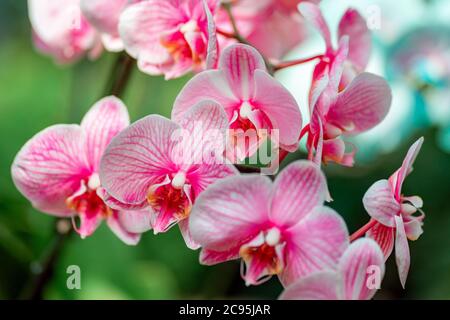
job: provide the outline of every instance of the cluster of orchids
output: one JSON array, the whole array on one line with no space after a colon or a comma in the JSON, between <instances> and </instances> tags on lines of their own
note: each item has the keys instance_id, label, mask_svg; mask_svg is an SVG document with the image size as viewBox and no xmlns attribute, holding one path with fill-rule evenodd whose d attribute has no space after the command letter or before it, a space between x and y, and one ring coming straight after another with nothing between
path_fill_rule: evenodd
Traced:
<instances>
[{"instance_id":1,"label":"cluster of orchids","mask_svg":"<svg viewBox=\"0 0 450 320\"><path fill-rule=\"evenodd\" d=\"M12 165L12 177L19 191L40 211L59 217L72 219L74 229L83 238L91 236L104 219L115 235L128 245L137 245L143 232L164 233L177 224L188 249L200 250L200 264L211 265L241 258L241 275L247 285L259 285L276 274L285 289L280 299L371 299L379 288L384 275L385 263L395 248L395 257L401 284L405 286L410 264L408 240L417 240L421 234L424 216L420 196L403 196L401 188L423 143L422 137L411 146L401 166L390 178L376 181L361 199L371 220L350 236L343 218L324 203L332 200L321 165L332 162L349 167L354 166L356 148L345 139L371 129L384 119L391 105L391 89L383 78L365 71L371 51L371 35L363 17L354 9L347 10L340 21L336 44L332 43L331 33L316 1L284 0L241 0L236 1L200 0L29 0L30 18L37 47L61 63L72 62L84 55L97 56L105 49L109 51L124 51L136 60L139 70L151 75L164 75L166 79L179 77L189 72L195 73L175 99L170 120L154 113L130 124L127 108L119 98L111 96L100 99L87 113L79 124L61 124L48 127L29 140L18 153ZM310 122L303 127L300 107L289 91L273 77L276 71L308 61L316 60L309 97ZM257 171L282 163L288 153L297 152L302 138L306 138L307 158L287 164L278 174L244 173L243 164L265 147L270 149L271 161ZM280 62L280 58L305 38L308 24L318 30L325 41L325 52L310 59Z\"/></svg>"}]
</instances>

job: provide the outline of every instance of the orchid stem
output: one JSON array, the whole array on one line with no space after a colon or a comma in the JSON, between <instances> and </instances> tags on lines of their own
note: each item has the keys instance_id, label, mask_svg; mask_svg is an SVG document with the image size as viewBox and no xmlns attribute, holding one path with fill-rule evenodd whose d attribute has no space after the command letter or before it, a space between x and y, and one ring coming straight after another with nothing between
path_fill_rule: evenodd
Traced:
<instances>
[{"instance_id":1,"label":"orchid stem","mask_svg":"<svg viewBox=\"0 0 450 320\"><path fill-rule=\"evenodd\" d=\"M317 55L312 57L294 60L290 61L282 62L279 63L274 65L274 71L278 71L289 67L298 65L309 62L314 60L319 59L323 57L323 55Z\"/></svg>"},{"instance_id":2,"label":"orchid stem","mask_svg":"<svg viewBox=\"0 0 450 320\"><path fill-rule=\"evenodd\" d=\"M236 164L235 166L241 174L242 173L260 173L261 171L261 169L257 167L248 166L246 165L242 165Z\"/></svg>"},{"instance_id":3,"label":"orchid stem","mask_svg":"<svg viewBox=\"0 0 450 320\"><path fill-rule=\"evenodd\" d=\"M124 52L123 51L118 57L115 63L111 72L110 81L107 86L105 90L106 95L113 95L120 98L124 93L130 78L134 69L135 60Z\"/></svg>"},{"instance_id":4,"label":"orchid stem","mask_svg":"<svg viewBox=\"0 0 450 320\"><path fill-rule=\"evenodd\" d=\"M73 232L70 222L66 219L59 219L55 225L56 235L44 256L43 262L40 262L37 266L38 271L37 272L31 286L24 295L24 298L28 300L41 300L43 296L43 293L49 282L52 278L54 273L54 269L64 246L69 237Z\"/></svg>"},{"instance_id":5,"label":"orchid stem","mask_svg":"<svg viewBox=\"0 0 450 320\"><path fill-rule=\"evenodd\" d=\"M376 223L377 221L373 219L371 219L371 220L355 232L350 236L350 242L352 242L361 237L365 235L365 233L371 229Z\"/></svg>"}]
</instances>

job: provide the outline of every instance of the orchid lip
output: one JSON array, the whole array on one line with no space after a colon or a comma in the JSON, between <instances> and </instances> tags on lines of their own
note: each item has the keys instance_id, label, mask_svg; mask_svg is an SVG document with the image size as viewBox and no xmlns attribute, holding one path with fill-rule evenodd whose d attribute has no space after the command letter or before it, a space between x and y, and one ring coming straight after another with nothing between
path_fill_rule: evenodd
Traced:
<instances>
[{"instance_id":1,"label":"orchid lip","mask_svg":"<svg viewBox=\"0 0 450 320\"><path fill-rule=\"evenodd\" d=\"M240 255L243 259L243 263L241 273L247 285L257 285L269 279L273 275L282 272L284 265L284 248L286 243L282 241L282 235L280 229L273 227L270 229L265 231L261 231L254 239L243 245L240 249Z\"/></svg>"}]
</instances>

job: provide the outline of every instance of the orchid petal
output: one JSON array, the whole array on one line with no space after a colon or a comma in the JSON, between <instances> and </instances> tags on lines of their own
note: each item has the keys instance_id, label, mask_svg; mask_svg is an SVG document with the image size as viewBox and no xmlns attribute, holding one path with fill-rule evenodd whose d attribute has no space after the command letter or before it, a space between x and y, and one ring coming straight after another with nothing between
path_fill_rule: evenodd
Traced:
<instances>
[{"instance_id":1,"label":"orchid petal","mask_svg":"<svg viewBox=\"0 0 450 320\"><path fill-rule=\"evenodd\" d=\"M168 119L155 115L150 115L138 121L123 131L113 139L102 158L100 168L100 175L103 186L110 195L119 201L131 204L139 204L145 201L150 186L158 182L174 165L170 157L176 142L174 138L174 132L180 129L178 125Z\"/></svg>"},{"instance_id":2,"label":"orchid petal","mask_svg":"<svg viewBox=\"0 0 450 320\"><path fill-rule=\"evenodd\" d=\"M280 83L270 76L267 72L260 70L254 70L255 88L255 93L252 101L269 119L274 129L279 130L279 139L280 144L289 145L297 144L298 142L302 126L302 119L299 106L294 98L287 89L283 87ZM266 94L270 91L270 95Z\"/></svg>"},{"instance_id":3,"label":"orchid petal","mask_svg":"<svg viewBox=\"0 0 450 320\"><path fill-rule=\"evenodd\" d=\"M130 245L137 245L141 237L140 233L133 233L126 229L124 225L122 223L120 218L119 217L119 213L115 212L111 216L107 218L107 223L108 227L112 230L117 237L122 240L125 244Z\"/></svg>"},{"instance_id":4,"label":"orchid petal","mask_svg":"<svg viewBox=\"0 0 450 320\"><path fill-rule=\"evenodd\" d=\"M161 43L161 36L175 30L182 21L177 9L171 1L148 0L130 6L124 10L120 17L119 24L119 32L125 46L127 52L133 57L143 62L148 61L154 64L164 64L171 58L166 48Z\"/></svg>"},{"instance_id":5,"label":"orchid petal","mask_svg":"<svg viewBox=\"0 0 450 320\"><path fill-rule=\"evenodd\" d=\"M12 165L11 172L14 183L20 192L38 209L50 214L61 216L69 215L71 211L66 204L66 199L75 193L80 188L80 181L90 175L89 167L85 158L85 152L82 142L82 131L78 125L56 125L43 130L27 142L18 153Z\"/></svg>"},{"instance_id":6,"label":"orchid petal","mask_svg":"<svg viewBox=\"0 0 450 320\"><path fill-rule=\"evenodd\" d=\"M217 40L216 26L214 20L214 18L206 0L203 0L203 6L207 19L208 41L207 53L206 62L206 69L214 69L217 67L219 58L219 52Z\"/></svg>"},{"instance_id":7,"label":"orchid petal","mask_svg":"<svg viewBox=\"0 0 450 320\"><path fill-rule=\"evenodd\" d=\"M81 128L83 132L88 160L94 172L98 171L100 160L106 148L114 136L115 136L129 125L129 116L126 107L121 100L112 96L104 98L96 103L85 115L81 123Z\"/></svg>"},{"instance_id":8,"label":"orchid petal","mask_svg":"<svg viewBox=\"0 0 450 320\"><path fill-rule=\"evenodd\" d=\"M179 121L183 116L183 114L193 106L204 100L213 100L220 104L227 112L229 119L231 119L231 113L233 108L239 105L239 99L235 96L222 71L214 70L208 70L198 74L188 81L176 98L172 111L172 119L175 121Z\"/></svg>"},{"instance_id":9,"label":"orchid petal","mask_svg":"<svg viewBox=\"0 0 450 320\"><path fill-rule=\"evenodd\" d=\"M348 59L356 66L359 71L363 71L366 67L370 58L371 48L371 35L364 18L360 15L358 11L354 9L348 9L343 16L339 24L338 31L338 37L340 38L346 35L349 36L349 54Z\"/></svg>"},{"instance_id":10,"label":"orchid petal","mask_svg":"<svg viewBox=\"0 0 450 320\"><path fill-rule=\"evenodd\" d=\"M378 124L384 119L388 112L391 104L392 98L391 90L387 82L383 78L373 74L367 73L362 73L357 76L338 96L336 103L330 109L327 115L327 120L343 127L352 126L351 130L346 131L347 134L355 134L369 130Z\"/></svg>"},{"instance_id":11,"label":"orchid petal","mask_svg":"<svg viewBox=\"0 0 450 320\"><path fill-rule=\"evenodd\" d=\"M118 24L120 15L125 8L130 2L129 0L117 0L113 1L107 0L80 0L80 6L83 13L92 25L98 30L105 33L112 35L118 35Z\"/></svg>"},{"instance_id":12,"label":"orchid petal","mask_svg":"<svg viewBox=\"0 0 450 320\"><path fill-rule=\"evenodd\" d=\"M300 279L285 289L279 298L281 300L338 300L337 291L337 286L340 279L338 273L331 271L320 271Z\"/></svg>"},{"instance_id":13,"label":"orchid petal","mask_svg":"<svg viewBox=\"0 0 450 320\"><path fill-rule=\"evenodd\" d=\"M379 281L383 278L385 269L383 253L375 241L367 238L362 238L352 243L344 253L339 262L339 270L343 273L344 289L344 298L348 300L367 300L371 299L381 284L369 284L370 276L375 272L379 272ZM370 285L374 285L373 289Z\"/></svg>"},{"instance_id":14,"label":"orchid petal","mask_svg":"<svg viewBox=\"0 0 450 320\"><path fill-rule=\"evenodd\" d=\"M306 2L302 2L297 6L300 12L306 20L314 26L320 33L323 38L324 38L327 49L328 50L332 48L331 37L329 29L327 24L324 18L318 5L312 3Z\"/></svg>"},{"instance_id":15,"label":"orchid petal","mask_svg":"<svg viewBox=\"0 0 450 320\"><path fill-rule=\"evenodd\" d=\"M395 216L396 228L395 252L396 256L396 262L400 280L400 281L404 289L409 270L410 264L410 254L408 242L405 231L405 229L402 218L399 216Z\"/></svg>"},{"instance_id":16,"label":"orchid petal","mask_svg":"<svg viewBox=\"0 0 450 320\"><path fill-rule=\"evenodd\" d=\"M188 248L193 249L191 250L196 250L201 247L200 246L200 245L195 242L192 238L189 228L189 219L185 219L178 222L178 225L183 238Z\"/></svg>"},{"instance_id":17,"label":"orchid petal","mask_svg":"<svg viewBox=\"0 0 450 320\"><path fill-rule=\"evenodd\" d=\"M404 223L405 232L408 239L412 241L414 241L418 239L423 232L422 225L423 223L418 218L412 217L413 218L409 221Z\"/></svg>"},{"instance_id":18,"label":"orchid petal","mask_svg":"<svg viewBox=\"0 0 450 320\"><path fill-rule=\"evenodd\" d=\"M294 225L302 220L312 211L314 207L322 205L325 200L327 192L327 186L325 177L318 166L309 161L297 161L287 166L277 177L273 188L274 192L272 197L270 217L279 224L290 226Z\"/></svg>"},{"instance_id":19,"label":"orchid petal","mask_svg":"<svg viewBox=\"0 0 450 320\"><path fill-rule=\"evenodd\" d=\"M384 255L386 261L391 254L394 247L395 235L395 228L388 227L378 222L365 234L369 237L377 242L381 249Z\"/></svg>"},{"instance_id":20,"label":"orchid petal","mask_svg":"<svg viewBox=\"0 0 450 320\"><path fill-rule=\"evenodd\" d=\"M150 207L142 210L124 210L118 211L117 218L122 227L127 231L131 233L143 233L147 231L151 230L152 226L151 225L151 215L152 213Z\"/></svg>"},{"instance_id":21,"label":"orchid petal","mask_svg":"<svg viewBox=\"0 0 450 320\"><path fill-rule=\"evenodd\" d=\"M199 262L204 265L213 265L227 261L234 260L238 259L241 245L240 244L226 251L217 251L211 250L204 248L201 251L200 255Z\"/></svg>"},{"instance_id":22,"label":"orchid petal","mask_svg":"<svg viewBox=\"0 0 450 320\"><path fill-rule=\"evenodd\" d=\"M326 269L335 269L339 259L348 246L348 233L346 225L343 219L333 209L318 206L310 214L303 219L296 225L287 230L291 236L290 241L286 246L286 267L280 275L280 279L284 286L291 284L297 279L318 271Z\"/></svg>"},{"instance_id":23,"label":"orchid petal","mask_svg":"<svg viewBox=\"0 0 450 320\"><path fill-rule=\"evenodd\" d=\"M363 201L364 207L368 213L371 217L384 225L388 227L395 227L395 223L394 219L395 215L399 213L401 208L400 205L395 198L393 192L392 187L388 180L383 179L376 182L370 187L363 197Z\"/></svg>"},{"instance_id":24,"label":"orchid petal","mask_svg":"<svg viewBox=\"0 0 450 320\"><path fill-rule=\"evenodd\" d=\"M403 183L406 177L412 172L413 168L413 164L422 146L424 139L425 138L421 137L410 147L400 169L395 173L395 193L398 198L400 196Z\"/></svg>"},{"instance_id":25,"label":"orchid petal","mask_svg":"<svg viewBox=\"0 0 450 320\"><path fill-rule=\"evenodd\" d=\"M268 201L272 187L270 179L264 176L252 175L245 176L232 176L221 180L208 187L197 199L190 216L190 231L194 241L198 243L203 247L210 250L223 252L242 244L246 241L250 240L259 233L260 229L268 220L268 214L269 206Z\"/></svg>"},{"instance_id":26,"label":"orchid petal","mask_svg":"<svg viewBox=\"0 0 450 320\"><path fill-rule=\"evenodd\" d=\"M262 57L257 50L250 46L243 44L236 44L226 48L221 54L219 62L219 69L223 71L230 86L235 95L243 101L247 101L252 97L254 90L254 76L255 70L259 70L266 71L265 63Z\"/></svg>"}]
</instances>

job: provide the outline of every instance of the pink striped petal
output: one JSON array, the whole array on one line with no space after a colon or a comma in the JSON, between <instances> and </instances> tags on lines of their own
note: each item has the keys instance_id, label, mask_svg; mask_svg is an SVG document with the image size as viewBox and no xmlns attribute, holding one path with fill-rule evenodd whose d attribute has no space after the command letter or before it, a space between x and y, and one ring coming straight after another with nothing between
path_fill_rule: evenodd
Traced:
<instances>
[{"instance_id":1,"label":"pink striped petal","mask_svg":"<svg viewBox=\"0 0 450 320\"><path fill-rule=\"evenodd\" d=\"M202 146L201 144L211 143L218 139L223 139L226 133L226 129L228 128L228 118L221 105L214 101L204 99L190 108L177 123L188 132L190 136L197 136L190 141L192 149L196 149L198 145ZM225 148L224 141L219 141L218 146L222 145L222 152ZM212 138L208 136L212 134Z\"/></svg>"},{"instance_id":2,"label":"pink striped petal","mask_svg":"<svg viewBox=\"0 0 450 320\"><path fill-rule=\"evenodd\" d=\"M299 44L306 36L305 29L301 17L297 14L281 12L281 10L273 10L268 18L262 18L264 22L257 23L257 27L253 31L246 39L265 56L274 59L280 59Z\"/></svg>"},{"instance_id":3,"label":"pink striped petal","mask_svg":"<svg viewBox=\"0 0 450 320\"><path fill-rule=\"evenodd\" d=\"M120 15L122 12L129 4L139 2L139 0L113 0L115 1L107 0L80 0L80 6L83 13L92 25L98 30L103 33L106 33L114 36L118 36L118 24Z\"/></svg>"},{"instance_id":4,"label":"pink striped petal","mask_svg":"<svg viewBox=\"0 0 450 320\"><path fill-rule=\"evenodd\" d=\"M261 70L266 71L266 67L263 59L257 50L250 46L242 44L236 44L228 47L222 52L219 62L219 69L223 71L230 86L234 94L240 99L247 102L252 96L254 91L254 76L255 70Z\"/></svg>"},{"instance_id":5,"label":"pink striped petal","mask_svg":"<svg viewBox=\"0 0 450 320\"><path fill-rule=\"evenodd\" d=\"M217 68L219 57L219 50L217 40L216 26L214 20L214 18L206 0L203 0L203 6L207 19L208 43L207 49L206 64L206 69L213 69ZM218 1L209 1L214 3Z\"/></svg>"},{"instance_id":6,"label":"pink striped petal","mask_svg":"<svg viewBox=\"0 0 450 320\"><path fill-rule=\"evenodd\" d=\"M178 222L178 225L183 238L188 248L193 249L191 250L196 250L201 247L200 246L200 245L193 240L189 228L189 219L185 219Z\"/></svg>"},{"instance_id":7,"label":"pink striped petal","mask_svg":"<svg viewBox=\"0 0 450 320\"><path fill-rule=\"evenodd\" d=\"M343 297L347 300L368 300L372 298L377 291L376 287L382 284L370 283L369 284L370 276L375 274L375 272L379 272L379 280L381 281L384 275L385 267L383 253L375 241L367 238L362 238L352 243L342 256L339 263L339 270L342 272L344 285L343 290ZM375 287L371 287L373 284Z\"/></svg>"},{"instance_id":8,"label":"pink striped petal","mask_svg":"<svg viewBox=\"0 0 450 320\"><path fill-rule=\"evenodd\" d=\"M382 224L377 222L366 234L366 236L376 241L380 247L384 255L386 261L391 254L394 246L395 236L395 228L387 227Z\"/></svg>"},{"instance_id":9,"label":"pink striped petal","mask_svg":"<svg viewBox=\"0 0 450 320\"><path fill-rule=\"evenodd\" d=\"M420 218L412 217L410 221L406 222L404 222L404 226L406 235L409 240L414 241L418 239L423 232L422 226L423 224Z\"/></svg>"},{"instance_id":10,"label":"pink striped petal","mask_svg":"<svg viewBox=\"0 0 450 320\"><path fill-rule=\"evenodd\" d=\"M403 289L405 286L409 270L410 264L410 254L409 247L402 218L399 216L395 216L396 228L395 252L396 256L396 262L399 276Z\"/></svg>"},{"instance_id":11,"label":"pink striped petal","mask_svg":"<svg viewBox=\"0 0 450 320\"><path fill-rule=\"evenodd\" d=\"M312 3L306 2L301 2L298 6L299 11L303 16L311 25L318 30L323 38L324 38L327 49L328 50L332 49L332 45L330 33L328 26L324 18L318 5Z\"/></svg>"},{"instance_id":12,"label":"pink striped petal","mask_svg":"<svg viewBox=\"0 0 450 320\"><path fill-rule=\"evenodd\" d=\"M363 203L366 210L371 217L384 225L388 227L395 227L394 216L398 214L401 209L400 205L394 197L392 187L388 180L383 179L376 182L371 186L365 194L363 198Z\"/></svg>"},{"instance_id":13,"label":"pink striped petal","mask_svg":"<svg viewBox=\"0 0 450 320\"><path fill-rule=\"evenodd\" d=\"M395 194L398 199L400 199L402 186L405 179L413 170L413 164L422 146L424 139L425 138L421 137L410 147L400 169L393 175L390 179L395 187Z\"/></svg>"},{"instance_id":14,"label":"pink striped petal","mask_svg":"<svg viewBox=\"0 0 450 320\"><path fill-rule=\"evenodd\" d=\"M338 300L337 290L340 280L339 276L336 272L330 271L321 271L300 279L289 286L284 290L279 299L284 300Z\"/></svg>"},{"instance_id":15,"label":"pink striped petal","mask_svg":"<svg viewBox=\"0 0 450 320\"><path fill-rule=\"evenodd\" d=\"M391 105L392 97L391 90L388 84L383 78L373 74L367 73L362 73L355 78L339 95L335 105L330 108L327 117L328 121L339 125L345 128L351 127L352 129L345 132L349 134L356 134L370 129L381 122L387 114Z\"/></svg>"},{"instance_id":16,"label":"pink striped petal","mask_svg":"<svg viewBox=\"0 0 450 320\"><path fill-rule=\"evenodd\" d=\"M154 64L162 64L171 59L167 49L162 46L161 39L164 34L169 34L175 31L179 24L183 22L176 5L176 1L170 1L148 0L130 6L122 13L119 23L119 32L125 46L127 52L133 57L141 61L148 61Z\"/></svg>"},{"instance_id":17,"label":"pink striped petal","mask_svg":"<svg viewBox=\"0 0 450 320\"><path fill-rule=\"evenodd\" d=\"M199 260L201 264L206 265L213 265L227 261L239 259L239 256L241 244L237 245L237 246L226 251L217 251L211 250L204 248L201 251Z\"/></svg>"},{"instance_id":18,"label":"pink striped petal","mask_svg":"<svg viewBox=\"0 0 450 320\"><path fill-rule=\"evenodd\" d=\"M102 99L95 104L85 115L81 123L81 128L83 132L85 144L88 160L94 172L97 172L100 164L100 160L104 152L114 136L115 136L129 125L129 115L126 107L120 99L111 96Z\"/></svg>"},{"instance_id":19,"label":"pink striped petal","mask_svg":"<svg viewBox=\"0 0 450 320\"><path fill-rule=\"evenodd\" d=\"M252 103L267 116L272 124L272 128L279 130L279 140L280 144L289 145L297 144L298 143L302 125L302 119L299 106L294 98L288 90L266 72L261 70L254 70L255 88L255 94Z\"/></svg>"},{"instance_id":20,"label":"pink striped petal","mask_svg":"<svg viewBox=\"0 0 450 320\"><path fill-rule=\"evenodd\" d=\"M119 214L115 211L107 220L107 224L108 226L114 234L126 244L129 245L137 245L141 237L140 233L133 233L127 230L119 218Z\"/></svg>"},{"instance_id":21,"label":"pink striped petal","mask_svg":"<svg viewBox=\"0 0 450 320\"><path fill-rule=\"evenodd\" d=\"M100 175L103 186L109 194L120 202L124 202L130 204L139 204L145 201L150 186L160 181L174 165L170 157L177 141L173 137L175 131L179 130L179 126L173 122L167 119L157 115L150 115L138 121L123 131L113 139L102 158L100 168Z\"/></svg>"},{"instance_id":22,"label":"pink striped petal","mask_svg":"<svg viewBox=\"0 0 450 320\"><path fill-rule=\"evenodd\" d=\"M179 122L180 126L187 131L183 141L175 148L175 152L179 157L173 157L174 161L181 167L186 166L187 177L193 187L195 194L198 194L211 184L217 180L236 173L237 171L234 166L226 163L223 154L226 144L226 130L228 127L228 121L227 116L220 105L213 101L204 100L193 107L187 112Z\"/></svg>"},{"instance_id":23,"label":"pink striped petal","mask_svg":"<svg viewBox=\"0 0 450 320\"><path fill-rule=\"evenodd\" d=\"M297 279L318 271L326 269L335 269L339 259L348 246L348 233L346 225L343 219L332 209L325 207L316 207L310 214L293 227L287 230L291 236L286 246L286 267L280 275L280 279L284 286L291 284Z\"/></svg>"},{"instance_id":24,"label":"pink striped petal","mask_svg":"<svg viewBox=\"0 0 450 320\"><path fill-rule=\"evenodd\" d=\"M348 9L340 21L338 29L338 37L349 36L349 53L348 58L360 72L364 70L368 63L370 56L372 43L371 39L371 35L364 18L360 15L358 11L354 9Z\"/></svg>"},{"instance_id":25,"label":"pink striped petal","mask_svg":"<svg viewBox=\"0 0 450 320\"><path fill-rule=\"evenodd\" d=\"M347 61L349 52L349 40L348 36L343 36L339 41L338 48L333 55L334 56L330 65L329 75L330 77L330 82L331 86L330 89L334 95L333 98L333 103L339 90L339 86L345 66L345 62Z\"/></svg>"},{"instance_id":26,"label":"pink striped petal","mask_svg":"<svg viewBox=\"0 0 450 320\"><path fill-rule=\"evenodd\" d=\"M314 207L322 205L325 200L327 192L327 186L325 177L318 166L309 161L300 160L290 164L277 176L273 189L274 191L272 198L270 215L272 220L281 225L291 226L296 224L306 217L307 215L311 213Z\"/></svg>"},{"instance_id":27,"label":"pink striped petal","mask_svg":"<svg viewBox=\"0 0 450 320\"><path fill-rule=\"evenodd\" d=\"M206 99L215 101L221 105L227 112L229 119L231 119L233 109L240 105L240 100L235 96L222 71L214 70L208 70L198 74L188 81L176 98L172 111L172 120L179 121L183 116L183 114L193 106Z\"/></svg>"},{"instance_id":28,"label":"pink striped petal","mask_svg":"<svg viewBox=\"0 0 450 320\"><path fill-rule=\"evenodd\" d=\"M109 208L122 211L122 210L126 211L131 210L129 211L140 210L146 208L148 208L148 203L146 199L142 202L137 204L129 204L121 202L110 195L108 193L103 187L99 187L96 191L97 195L102 199Z\"/></svg>"},{"instance_id":29,"label":"pink striped petal","mask_svg":"<svg viewBox=\"0 0 450 320\"><path fill-rule=\"evenodd\" d=\"M268 222L269 199L272 188L272 183L267 177L255 175L248 175L246 176L232 176L219 181L207 188L198 198L193 208L189 219L192 238L203 247L208 250L220 252L225 252L255 237L259 232L264 224Z\"/></svg>"},{"instance_id":30,"label":"pink striped petal","mask_svg":"<svg viewBox=\"0 0 450 320\"><path fill-rule=\"evenodd\" d=\"M27 142L18 153L12 165L11 172L14 183L18 189L37 209L50 214L61 216L68 215L71 211L66 204L66 199L75 193L80 187L80 182L91 175L85 156L85 150L82 143L82 131L78 125L56 125L43 130Z\"/></svg>"},{"instance_id":31,"label":"pink striped petal","mask_svg":"<svg viewBox=\"0 0 450 320\"><path fill-rule=\"evenodd\" d=\"M150 207L145 209L137 210L124 210L118 211L117 218L123 229L131 233L143 233L147 231L151 230L152 226L151 225L151 215L152 213Z\"/></svg>"}]
</instances>

